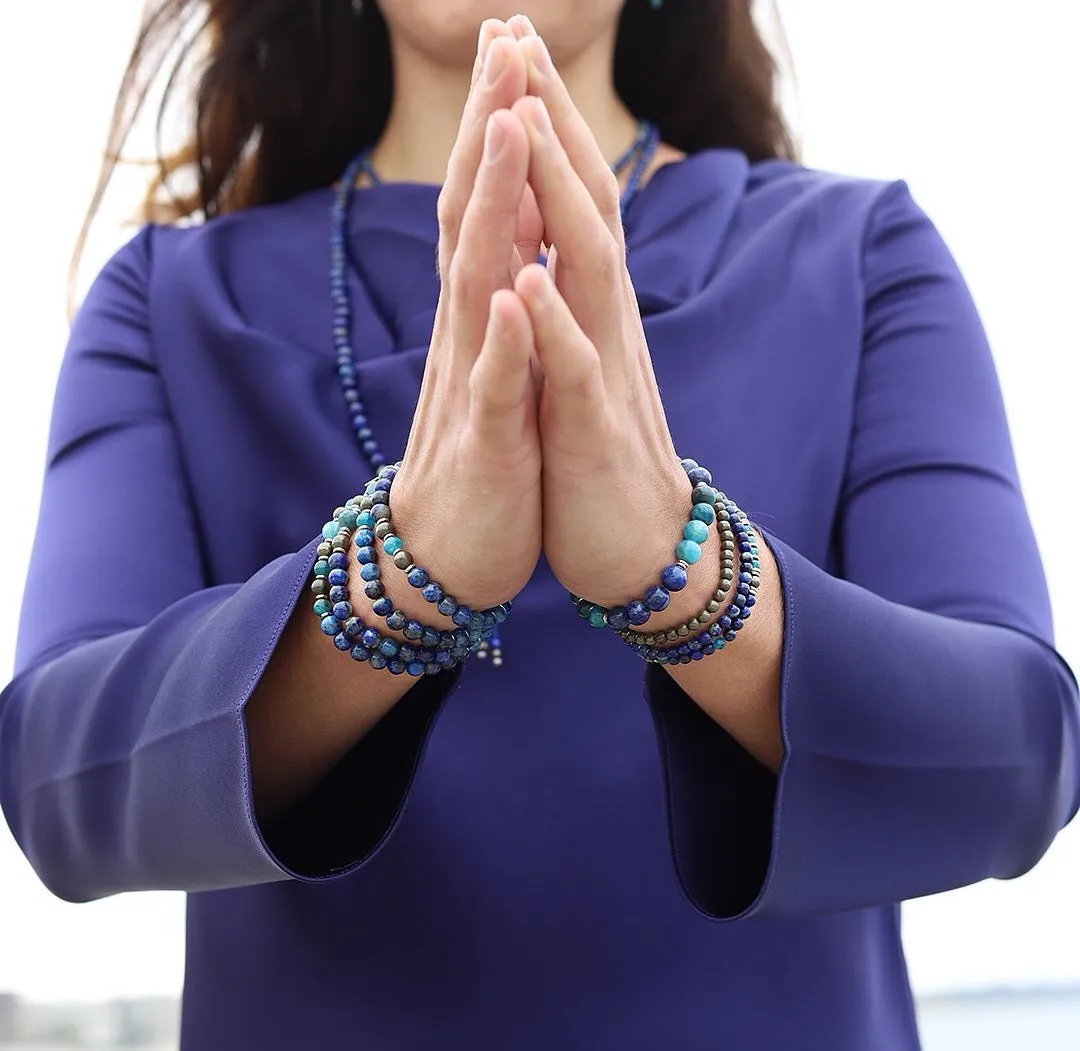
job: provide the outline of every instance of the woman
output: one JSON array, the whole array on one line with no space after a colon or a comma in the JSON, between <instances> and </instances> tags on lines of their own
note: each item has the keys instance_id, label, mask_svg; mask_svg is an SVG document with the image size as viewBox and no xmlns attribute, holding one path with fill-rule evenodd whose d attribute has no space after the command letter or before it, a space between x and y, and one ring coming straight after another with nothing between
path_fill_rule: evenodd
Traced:
<instances>
[{"instance_id":1,"label":"woman","mask_svg":"<svg viewBox=\"0 0 1080 1051\"><path fill-rule=\"evenodd\" d=\"M41 516L13 681L0 714L2 806L19 842L49 888L71 901L154 887L190 891L183 1047L197 1050L350 1046L375 1048L910 1049L919 1046L899 937L899 900L1029 870L1078 806L1077 686L1052 648L1049 608L986 340L955 263L904 187L825 176L794 164L772 93L773 68L743 0L605 0L525 4L537 23L515 16L493 1L215 2L190 160L200 191L176 210L206 223L146 226L105 268L78 315L59 383ZM149 23L142 59L200 5L170 0Z\"/></svg>"}]
</instances>

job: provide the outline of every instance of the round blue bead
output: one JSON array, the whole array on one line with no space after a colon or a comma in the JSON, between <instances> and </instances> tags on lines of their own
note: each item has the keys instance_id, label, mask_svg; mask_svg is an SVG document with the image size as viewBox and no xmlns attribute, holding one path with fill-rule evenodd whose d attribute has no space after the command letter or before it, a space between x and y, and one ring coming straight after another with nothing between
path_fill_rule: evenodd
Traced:
<instances>
[{"instance_id":1,"label":"round blue bead","mask_svg":"<svg viewBox=\"0 0 1080 1051\"><path fill-rule=\"evenodd\" d=\"M322 530L322 536L325 540L332 541L337 535L340 530L340 524L337 520L333 520L326 523Z\"/></svg>"},{"instance_id":2,"label":"round blue bead","mask_svg":"<svg viewBox=\"0 0 1080 1051\"><path fill-rule=\"evenodd\" d=\"M387 668L388 664L388 660L381 652L374 652L369 659L369 663L371 667L377 670L382 670Z\"/></svg>"},{"instance_id":3,"label":"round blue bead","mask_svg":"<svg viewBox=\"0 0 1080 1051\"><path fill-rule=\"evenodd\" d=\"M339 517L339 521L344 528L351 531L355 529L360 512L356 509L347 507Z\"/></svg>"},{"instance_id":4,"label":"round blue bead","mask_svg":"<svg viewBox=\"0 0 1080 1051\"><path fill-rule=\"evenodd\" d=\"M314 602L313 609L314 613L320 617L324 617L328 615L332 612L333 604L325 597L321 597Z\"/></svg>"},{"instance_id":5,"label":"round blue bead","mask_svg":"<svg viewBox=\"0 0 1080 1051\"><path fill-rule=\"evenodd\" d=\"M372 562L361 566L360 576L365 582L369 582L379 580L381 575L380 567Z\"/></svg>"},{"instance_id":6,"label":"round blue bead","mask_svg":"<svg viewBox=\"0 0 1080 1051\"><path fill-rule=\"evenodd\" d=\"M350 655L352 659L358 662L365 662L369 660L371 656L371 651L362 645L354 645L350 651Z\"/></svg>"},{"instance_id":7,"label":"round blue bead","mask_svg":"<svg viewBox=\"0 0 1080 1051\"><path fill-rule=\"evenodd\" d=\"M642 600L634 600L627 605L627 614L630 624L635 626L639 626L647 622L652 613Z\"/></svg>"},{"instance_id":8,"label":"round blue bead","mask_svg":"<svg viewBox=\"0 0 1080 1051\"><path fill-rule=\"evenodd\" d=\"M608 609L607 619L607 623L610 628L615 631L624 631L628 628L630 623L626 606L615 606Z\"/></svg>"},{"instance_id":9,"label":"round blue bead","mask_svg":"<svg viewBox=\"0 0 1080 1051\"><path fill-rule=\"evenodd\" d=\"M455 600L449 596L445 596L436 604L437 611L444 616L452 617L458 608Z\"/></svg>"},{"instance_id":10,"label":"round blue bead","mask_svg":"<svg viewBox=\"0 0 1080 1051\"><path fill-rule=\"evenodd\" d=\"M343 569L337 568L330 571L327 578L329 583L332 587L340 587L348 585L348 573Z\"/></svg>"},{"instance_id":11,"label":"round blue bead","mask_svg":"<svg viewBox=\"0 0 1080 1051\"><path fill-rule=\"evenodd\" d=\"M342 601L335 604L332 612L334 617L340 621L344 622L352 617L352 611L351 604L347 601Z\"/></svg>"},{"instance_id":12,"label":"round blue bead","mask_svg":"<svg viewBox=\"0 0 1080 1051\"><path fill-rule=\"evenodd\" d=\"M687 475L691 483L695 485L702 483L708 485L712 485L712 475L706 468L698 466L688 470Z\"/></svg>"},{"instance_id":13,"label":"round blue bead","mask_svg":"<svg viewBox=\"0 0 1080 1051\"><path fill-rule=\"evenodd\" d=\"M330 636L336 635L340 630L340 626L336 618L331 615L323 618L320 623L320 628L323 634Z\"/></svg>"},{"instance_id":14,"label":"round blue bead","mask_svg":"<svg viewBox=\"0 0 1080 1051\"><path fill-rule=\"evenodd\" d=\"M444 592L440 585L434 582L430 582L422 588L422 596L427 602L435 604L441 601L444 596Z\"/></svg>"},{"instance_id":15,"label":"round blue bead","mask_svg":"<svg viewBox=\"0 0 1080 1051\"><path fill-rule=\"evenodd\" d=\"M450 651L445 649L440 649L435 652L434 661L436 664L443 665L449 664L453 659Z\"/></svg>"},{"instance_id":16,"label":"round blue bead","mask_svg":"<svg viewBox=\"0 0 1080 1051\"><path fill-rule=\"evenodd\" d=\"M606 626L606 616L605 611L601 606L594 605L589 612L587 621L591 628L600 629Z\"/></svg>"},{"instance_id":17,"label":"round blue bead","mask_svg":"<svg viewBox=\"0 0 1080 1051\"><path fill-rule=\"evenodd\" d=\"M345 553L341 551L335 551L330 556L328 562L328 568L331 570L343 570L347 568L348 563L348 559Z\"/></svg>"},{"instance_id":18,"label":"round blue bead","mask_svg":"<svg viewBox=\"0 0 1080 1051\"><path fill-rule=\"evenodd\" d=\"M388 617L392 615L394 611L393 603L389 598L384 596L374 601L372 605L372 612L377 616L384 617Z\"/></svg>"},{"instance_id":19,"label":"round blue bead","mask_svg":"<svg viewBox=\"0 0 1080 1051\"><path fill-rule=\"evenodd\" d=\"M425 663L419 660L412 660L407 663L406 668L406 672L413 677L419 677L425 674L426 667Z\"/></svg>"},{"instance_id":20,"label":"round blue bead","mask_svg":"<svg viewBox=\"0 0 1080 1051\"><path fill-rule=\"evenodd\" d=\"M391 659L387 665L387 669L391 674L400 675L404 673L406 669L406 664L399 659Z\"/></svg>"},{"instance_id":21,"label":"round blue bead","mask_svg":"<svg viewBox=\"0 0 1080 1051\"><path fill-rule=\"evenodd\" d=\"M467 626L472 620L472 612L470 608L466 606L458 606L451 616L452 621L457 625L461 627Z\"/></svg>"},{"instance_id":22,"label":"round blue bead","mask_svg":"<svg viewBox=\"0 0 1080 1051\"><path fill-rule=\"evenodd\" d=\"M358 518L358 527L365 529L370 529L374 527L375 521L373 516L370 511L362 511Z\"/></svg>"},{"instance_id":23,"label":"round blue bead","mask_svg":"<svg viewBox=\"0 0 1080 1051\"><path fill-rule=\"evenodd\" d=\"M718 498L717 490L704 483L702 483L695 486L692 492L692 501L694 504L704 502L710 504L715 504Z\"/></svg>"},{"instance_id":24,"label":"round blue bead","mask_svg":"<svg viewBox=\"0 0 1080 1051\"><path fill-rule=\"evenodd\" d=\"M433 628L425 627L421 636L421 642L424 647L433 649L439 645L440 633Z\"/></svg>"},{"instance_id":25,"label":"round blue bead","mask_svg":"<svg viewBox=\"0 0 1080 1051\"><path fill-rule=\"evenodd\" d=\"M680 462L681 467L688 472L698 467L697 461L691 458L683 458Z\"/></svg>"},{"instance_id":26,"label":"round blue bead","mask_svg":"<svg viewBox=\"0 0 1080 1051\"><path fill-rule=\"evenodd\" d=\"M404 626L403 631L406 638L413 640L421 640L424 630L424 626L417 621L411 620Z\"/></svg>"},{"instance_id":27,"label":"round blue bead","mask_svg":"<svg viewBox=\"0 0 1080 1051\"><path fill-rule=\"evenodd\" d=\"M396 657L399 648L396 641L388 638L384 638L379 645L380 652L389 659Z\"/></svg>"},{"instance_id":28,"label":"round blue bead","mask_svg":"<svg viewBox=\"0 0 1080 1051\"><path fill-rule=\"evenodd\" d=\"M410 646L407 644L403 644L399 647L397 656L405 663L414 659L418 659L418 653L415 647Z\"/></svg>"},{"instance_id":29,"label":"round blue bead","mask_svg":"<svg viewBox=\"0 0 1080 1051\"><path fill-rule=\"evenodd\" d=\"M339 633L334 637L333 642L335 646L339 651L346 652L352 649L353 642L343 633Z\"/></svg>"},{"instance_id":30,"label":"round blue bead","mask_svg":"<svg viewBox=\"0 0 1080 1051\"><path fill-rule=\"evenodd\" d=\"M361 643L366 647L373 650L378 646L382 638L379 632L372 628L367 628L362 634L360 638Z\"/></svg>"},{"instance_id":31,"label":"round blue bead","mask_svg":"<svg viewBox=\"0 0 1080 1051\"><path fill-rule=\"evenodd\" d=\"M373 491L390 492L392 485L392 479L382 477L375 480L373 487Z\"/></svg>"},{"instance_id":32,"label":"round blue bead","mask_svg":"<svg viewBox=\"0 0 1080 1051\"><path fill-rule=\"evenodd\" d=\"M709 530L707 525L703 522L696 519L690 519L683 528L683 536L685 540L693 541L699 545L705 543L708 537Z\"/></svg>"},{"instance_id":33,"label":"round blue bead","mask_svg":"<svg viewBox=\"0 0 1080 1051\"><path fill-rule=\"evenodd\" d=\"M670 600L670 593L663 587L654 585L647 590L644 596L645 605L653 612L660 612L668 607Z\"/></svg>"},{"instance_id":34,"label":"round blue bead","mask_svg":"<svg viewBox=\"0 0 1080 1051\"><path fill-rule=\"evenodd\" d=\"M425 676L429 676L439 674L442 670L442 665L434 663L425 664L424 669Z\"/></svg>"},{"instance_id":35,"label":"round blue bead","mask_svg":"<svg viewBox=\"0 0 1080 1051\"><path fill-rule=\"evenodd\" d=\"M704 523L708 526L714 525L716 518L716 514L713 506L703 502L694 504L692 508L690 518Z\"/></svg>"},{"instance_id":36,"label":"round blue bead","mask_svg":"<svg viewBox=\"0 0 1080 1051\"><path fill-rule=\"evenodd\" d=\"M388 555L392 556L402 550L404 545L400 538L395 535L391 534L384 538L383 544L384 550Z\"/></svg>"},{"instance_id":37,"label":"round blue bead","mask_svg":"<svg viewBox=\"0 0 1080 1051\"><path fill-rule=\"evenodd\" d=\"M331 587L328 594L330 601L336 605L338 603L348 601L349 596L347 588L343 586Z\"/></svg>"},{"instance_id":38,"label":"round blue bead","mask_svg":"<svg viewBox=\"0 0 1080 1051\"><path fill-rule=\"evenodd\" d=\"M399 631L403 629L407 623L407 618L403 611L399 610L395 610L386 617L387 627L392 630Z\"/></svg>"},{"instance_id":39,"label":"round blue bead","mask_svg":"<svg viewBox=\"0 0 1080 1051\"><path fill-rule=\"evenodd\" d=\"M364 593L370 600L375 600L383 596L383 588L380 580L376 579L365 582Z\"/></svg>"},{"instance_id":40,"label":"round blue bead","mask_svg":"<svg viewBox=\"0 0 1080 1051\"><path fill-rule=\"evenodd\" d=\"M675 547L675 554L678 559L689 564L694 564L701 560L702 554L701 546L695 541L684 539Z\"/></svg>"},{"instance_id":41,"label":"round blue bead","mask_svg":"<svg viewBox=\"0 0 1080 1051\"><path fill-rule=\"evenodd\" d=\"M422 568L418 566L414 566L407 574L407 579L410 585L417 589L424 588L428 583L430 578L428 573Z\"/></svg>"},{"instance_id":42,"label":"round blue bead","mask_svg":"<svg viewBox=\"0 0 1080 1051\"><path fill-rule=\"evenodd\" d=\"M364 632L364 624L359 618L351 617L346 620L343 629L346 635L353 639L357 638Z\"/></svg>"},{"instance_id":43,"label":"round blue bead","mask_svg":"<svg viewBox=\"0 0 1080 1051\"><path fill-rule=\"evenodd\" d=\"M371 564L377 562L377 554L374 546L363 546L358 549L356 557L359 564Z\"/></svg>"},{"instance_id":44,"label":"round blue bead","mask_svg":"<svg viewBox=\"0 0 1080 1051\"><path fill-rule=\"evenodd\" d=\"M671 564L664 569L661 579L663 585L669 592L673 591L677 592L685 588L688 582L688 574L683 566L676 564Z\"/></svg>"},{"instance_id":45,"label":"round blue bead","mask_svg":"<svg viewBox=\"0 0 1080 1051\"><path fill-rule=\"evenodd\" d=\"M375 542L375 533L369 528L363 528L358 530L354 535L354 541L358 548L366 546L374 546Z\"/></svg>"}]
</instances>

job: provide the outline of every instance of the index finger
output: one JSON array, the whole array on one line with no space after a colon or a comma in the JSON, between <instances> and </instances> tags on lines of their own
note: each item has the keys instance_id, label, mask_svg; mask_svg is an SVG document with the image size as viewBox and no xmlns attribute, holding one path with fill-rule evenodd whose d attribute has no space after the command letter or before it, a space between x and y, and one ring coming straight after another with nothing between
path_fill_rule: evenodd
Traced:
<instances>
[{"instance_id":1,"label":"index finger","mask_svg":"<svg viewBox=\"0 0 1080 1051\"><path fill-rule=\"evenodd\" d=\"M482 27L479 50L483 50L485 34L491 38L482 57L478 54L477 71L463 114L459 132L449 159L446 179L437 204L440 230L439 259L440 274L446 274L459 240L461 222L475 182L483 149L484 134L489 117L498 110L510 108L525 92L527 80L525 66L512 32L506 24L497 20L487 20Z\"/></svg>"}]
</instances>

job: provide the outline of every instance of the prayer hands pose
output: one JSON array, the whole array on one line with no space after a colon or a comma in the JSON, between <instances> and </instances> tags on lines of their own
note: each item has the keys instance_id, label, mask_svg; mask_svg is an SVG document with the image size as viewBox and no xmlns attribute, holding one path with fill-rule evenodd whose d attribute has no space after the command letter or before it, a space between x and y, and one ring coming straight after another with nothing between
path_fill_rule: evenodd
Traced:
<instances>
[{"instance_id":1,"label":"prayer hands pose","mask_svg":"<svg viewBox=\"0 0 1080 1051\"><path fill-rule=\"evenodd\" d=\"M442 576L461 583L459 597L475 607L508 599L525 584L542 546L558 579L570 591L610 607L640 593L668 560L689 506L689 488L671 439L626 263L618 182L550 59L547 48L526 21L487 22L481 34L476 74L440 202L442 292L425 379L402 472L395 484L395 504L418 502L423 478L459 478L460 482L424 498L426 514L409 514L410 529L431 533L412 549L429 551ZM470 536L446 544L446 522L469 522ZM554 246L547 267L536 262L541 243Z\"/></svg>"}]
</instances>

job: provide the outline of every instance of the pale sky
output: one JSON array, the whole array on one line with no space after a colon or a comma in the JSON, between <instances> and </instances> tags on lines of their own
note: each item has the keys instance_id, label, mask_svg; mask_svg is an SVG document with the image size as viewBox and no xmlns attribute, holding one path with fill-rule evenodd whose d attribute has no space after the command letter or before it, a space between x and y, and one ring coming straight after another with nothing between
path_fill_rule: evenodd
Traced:
<instances>
[{"instance_id":1,"label":"pale sky","mask_svg":"<svg viewBox=\"0 0 1080 1051\"><path fill-rule=\"evenodd\" d=\"M996 351L1026 492L1050 578L1061 650L1080 667L1080 558L1076 541L1080 310L1080 210L1076 191L1079 15L1072 0L1030 0L1024 5L954 0L780 0L799 82L799 123L808 164L874 178L904 178L950 242L972 287ZM64 294L68 256L92 184L112 100L141 6L136 0L55 0L51 3L9 5L0 35L1 201L5 207L0 240L0 484L5 495L0 540L8 556L0 567L0 678L7 679L13 655L18 605L34 525L52 391L65 340ZM0 829L0 988L49 999L177 992L182 978L183 903L180 895L132 895L89 905L70 906L55 900L40 886L3 825ZM905 908L905 934L913 980L919 990L1080 980L1080 822L1064 832L1036 871L1015 882L987 884L911 904ZM87 262L92 272L120 242L119 220L133 207L138 180L128 179L110 202Z\"/></svg>"}]
</instances>

